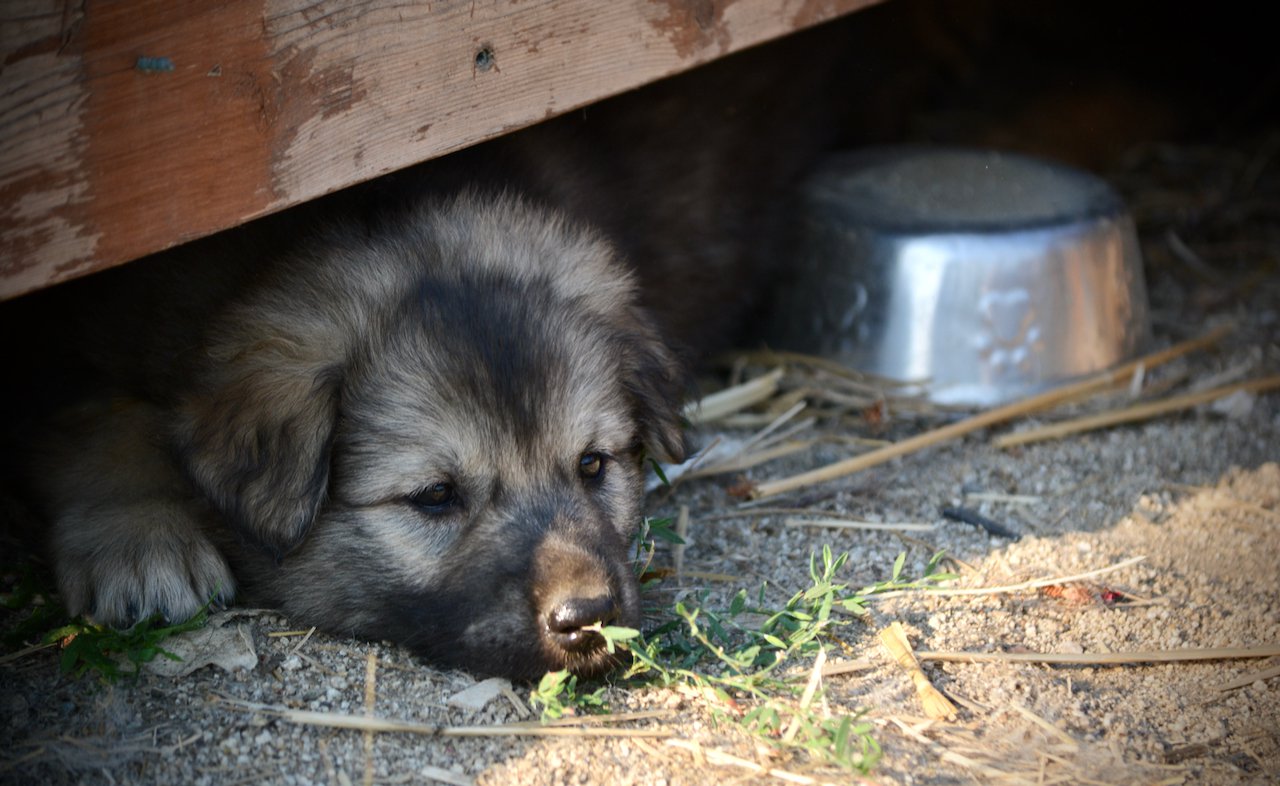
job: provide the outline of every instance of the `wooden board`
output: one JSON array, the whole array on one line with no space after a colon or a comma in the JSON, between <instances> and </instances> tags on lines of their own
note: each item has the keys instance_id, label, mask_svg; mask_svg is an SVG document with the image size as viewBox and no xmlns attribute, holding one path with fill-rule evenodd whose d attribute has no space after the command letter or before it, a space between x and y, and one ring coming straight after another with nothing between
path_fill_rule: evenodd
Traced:
<instances>
[{"instance_id":1,"label":"wooden board","mask_svg":"<svg viewBox=\"0 0 1280 786\"><path fill-rule=\"evenodd\" d=\"M0 299L127 261L506 132L769 39L869 5L876 0L480 0L313 2L305 0L145 0L81 4L52 0L5 0L0 15Z\"/></svg>"}]
</instances>

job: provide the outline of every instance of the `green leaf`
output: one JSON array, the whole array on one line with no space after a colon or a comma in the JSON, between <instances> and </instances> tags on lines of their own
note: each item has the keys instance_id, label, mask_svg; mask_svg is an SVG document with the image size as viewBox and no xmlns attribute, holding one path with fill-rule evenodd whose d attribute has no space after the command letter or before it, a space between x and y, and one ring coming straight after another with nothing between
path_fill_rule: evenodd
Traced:
<instances>
[{"instance_id":1,"label":"green leaf","mask_svg":"<svg viewBox=\"0 0 1280 786\"><path fill-rule=\"evenodd\" d=\"M656 475L664 486L671 486L659 462L651 457L646 458Z\"/></svg>"}]
</instances>

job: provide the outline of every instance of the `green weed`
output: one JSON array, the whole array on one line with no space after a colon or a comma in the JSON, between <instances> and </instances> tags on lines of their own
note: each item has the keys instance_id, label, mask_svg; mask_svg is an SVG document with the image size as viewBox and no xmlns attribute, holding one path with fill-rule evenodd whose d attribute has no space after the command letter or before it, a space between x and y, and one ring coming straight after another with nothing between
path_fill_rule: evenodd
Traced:
<instances>
[{"instance_id":1,"label":"green weed","mask_svg":"<svg viewBox=\"0 0 1280 786\"><path fill-rule=\"evenodd\" d=\"M604 685L590 693L578 694L578 678L565 670L546 673L531 694L530 701L534 708L539 711L544 722L584 712L598 712L604 708Z\"/></svg>"},{"instance_id":2,"label":"green weed","mask_svg":"<svg viewBox=\"0 0 1280 786\"><path fill-rule=\"evenodd\" d=\"M5 647L13 649L33 640L42 645L57 644L61 647L60 671L78 678L93 673L102 683L113 683L124 677L136 676L142 665L160 656L174 661L182 659L160 646L161 642L177 634L203 627L207 622L209 602L189 620L168 625L159 614L122 631L95 624L80 617L70 617L49 587L49 581L26 566L9 571L15 578L12 589L0 595L0 606L22 616L4 635Z\"/></svg>"},{"instance_id":3,"label":"green weed","mask_svg":"<svg viewBox=\"0 0 1280 786\"><path fill-rule=\"evenodd\" d=\"M166 624L162 615L157 615L136 624L127 630L121 631L87 622L79 617L45 634L43 643L61 642L60 671L78 678L93 672L103 683L113 683L124 677L136 677L142 665L159 657L179 662L181 658L160 646L161 642L175 635L203 627L207 623L208 609L207 605L191 618L177 624Z\"/></svg>"},{"instance_id":4,"label":"green weed","mask_svg":"<svg viewBox=\"0 0 1280 786\"><path fill-rule=\"evenodd\" d=\"M641 525L633 538L634 551L633 556L633 562L637 575L643 575L651 565L658 540L671 544L684 544L683 539L676 533L672 519L668 518L646 518L642 520Z\"/></svg>"},{"instance_id":5,"label":"green weed","mask_svg":"<svg viewBox=\"0 0 1280 786\"><path fill-rule=\"evenodd\" d=\"M706 698L716 721L735 724L770 747L805 752L816 762L866 772L881 753L871 734L871 725L858 714L823 714L820 694L804 696L804 682L787 673L831 644L842 644L837 633L865 611L868 597L886 591L924 588L956 577L938 570L943 553L934 554L920 579L904 579L905 553L896 559L889 579L856 589L837 578L849 555L834 556L829 546L810 558L810 586L793 594L780 608L766 604L767 586L762 586L753 598L741 589L722 610L708 606L706 592L692 602L676 602L672 617L646 636L628 628L599 627L610 651L620 650L631 656L619 680L624 686L684 686ZM579 696L576 681L557 672L548 675L535 693L534 704L542 709L544 719L559 717L570 705L586 712L604 708L600 691Z\"/></svg>"}]
</instances>

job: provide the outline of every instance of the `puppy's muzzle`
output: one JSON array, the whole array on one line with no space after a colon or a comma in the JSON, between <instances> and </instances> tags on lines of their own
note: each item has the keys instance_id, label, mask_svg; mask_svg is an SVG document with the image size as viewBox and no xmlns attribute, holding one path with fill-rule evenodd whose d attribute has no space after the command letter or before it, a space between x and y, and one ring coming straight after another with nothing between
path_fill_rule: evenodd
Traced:
<instances>
[{"instance_id":1,"label":"puppy's muzzle","mask_svg":"<svg viewBox=\"0 0 1280 786\"><path fill-rule=\"evenodd\" d=\"M608 625L616 622L620 614L620 610L616 602L608 595L592 597L568 597L561 601L555 601L543 614L543 628L552 643L566 652L582 654L598 649L604 645L604 638L592 628L599 624Z\"/></svg>"},{"instance_id":2,"label":"puppy's muzzle","mask_svg":"<svg viewBox=\"0 0 1280 786\"><path fill-rule=\"evenodd\" d=\"M606 666L605 640L596 628L606 625L636 625L638 621L638 595L625 560L620 561L621 567L611 572L609 558L555 533L547 536L536 550L533 577L534 612L544 648L553 661L561 663L575 671L595 672Z\"/></svg>"}]
</instances>

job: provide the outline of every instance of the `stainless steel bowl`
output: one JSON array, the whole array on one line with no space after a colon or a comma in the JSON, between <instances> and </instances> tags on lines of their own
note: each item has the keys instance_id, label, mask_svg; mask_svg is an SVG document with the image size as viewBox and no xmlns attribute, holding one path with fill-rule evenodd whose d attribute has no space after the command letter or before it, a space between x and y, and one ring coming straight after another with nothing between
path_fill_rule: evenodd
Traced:
<instances>
[{"instance_id":1,"label":"stainless steel bowl","mask_svg":"<svg viewBox=\"0 0 1280 786\"><path fill-rule=\"evenodd\" d=\"M929 398L941 403L985 406L1011 400L1074 377L1102 370L1136 354L1149 335L1149 318L1140 255L1132 222L1118 196L1103 180L1068 167L1021 155L987 151L922 148L896 148L834 156L802 188L797 264L791 281L781 288L769 341L776 346L835 357L855 368L900 380L920 381Z\"/></svg>"}]
</instances>

